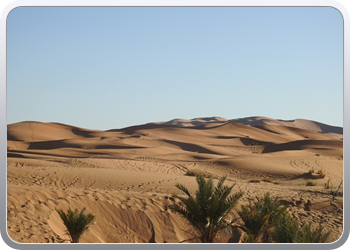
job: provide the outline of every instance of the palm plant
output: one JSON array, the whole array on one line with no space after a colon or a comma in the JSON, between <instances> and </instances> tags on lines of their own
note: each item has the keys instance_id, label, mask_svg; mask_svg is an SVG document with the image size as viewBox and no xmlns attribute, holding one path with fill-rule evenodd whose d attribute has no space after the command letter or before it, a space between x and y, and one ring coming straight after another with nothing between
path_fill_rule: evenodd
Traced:
<instances>
[{"instance_id":1,"label":"palm plant","mask_svg":"<svg viewBox=\"0 0 350 250\"><path fill-rule=\"evenodd\" d=\"M67 234L70 236L71 242L72 243L79 243L80 238L85 231L91 226L95 224L97 222L93 222L95 218L95 217L92 212L86 215L84 214L85 210L85 208L83 208L79 213L77 208L73 211L69 206L67 213L60 209L60 210L55 209L60 216L67 230Z\"/></svg>"},{"instance_id":2,"label":"palm plant","mask_svg":"<svg viewBox=\"0 0 350 250\"><path fill-rule=\"evenodd\" d=\"M195 239L196 237L203 243L213 243L216 237L221 230L227 229L231 229L232 225L235 221L234 219L226 220L228 216L227 216L232 209L237 203L242 194L243 193L238 193L231 195L230 194L235 184L229 186L223 185L226 178L226 175L220 179L216 187L214 185L212 178L206 180L202 175L197 175L196 180L198 184L198 189L195 193L195 196L192 196L186 187L179 183L175 186L187 195L187 197L182 197L177 195L173 195L174 197L179 199L183 204L174 204L170 206L171 210L181 215L196 231Z\"/></svg>"},{"instance_id":3,"label":"palm plant","mask_svg":"<svg viewBox=\"0 0 350 250\"><path fill-rule=\"evenodd\" d=\"M312 225L310 221L309 223L304 225L305 226L301 228L299 235L298 243L325 243L330 235L331 233L331 231L327 231L326 233L322 233L323 227L321 226L318 228L314 230L311 227Z\"/></svg>"},{"instance_id":4,"label":"palm plant","mask_svg":"<svg viewBox=\"0 0 350 250\"><path fill-rule=\"evenodd\" d=\"M283 202L277 198L273 199L271 198L269 193L265 193L263 200L258 199L254 202L247 205L241 205L241 211L237 211L245 225L237 226L247 234L243 242L255 243L263 240L260 238L264 237L263 241L270 241L269 236L270 238L269 230L275 226L281 216L285 213L287 207L283 206Z\"/></svg>"},{"instance_id":5,"label":"palm plant","mask_svg":"<svg viewBox=\"0 0 350 250\"><path fill-rule=\"evenodd\" d=\"M275 243L294 243L298 241L297 238L299 238L299 234L300 230L299 229L299 225L298 221L292 218L289 214L290 213L285 213L280 219L278 223L275 225L274 230L271 234L272 238Z\"/></svg>"},{"instance_id":6,"label":"palm plant","mask_svg":"<svg viewBox=\"0 0 350 250\"><path fill-rule=\"evenodd\" d=\"M287 213L280 218L279 223L275 227L273 232L271 235L274 242L279 243L322 243L326 242L331 232L329 231L322 233L323 227L321 226L313 231L312 227L311 222L307 223L302 227L300 227L298 221L294 219Z\"/></svg>"}]
</instances>

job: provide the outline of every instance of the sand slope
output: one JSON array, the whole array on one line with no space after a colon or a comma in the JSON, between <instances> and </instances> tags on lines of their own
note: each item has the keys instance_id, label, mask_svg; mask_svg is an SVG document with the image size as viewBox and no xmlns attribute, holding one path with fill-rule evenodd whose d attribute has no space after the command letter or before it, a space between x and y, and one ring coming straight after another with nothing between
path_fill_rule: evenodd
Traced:
<instances>
[{"instance_id":1,"label":"sand slope","mask_svg":"<svg viewBox=\"0 0 350 250\"><path fill-rule=\"evenodd\" d=\"M8 191L7 205L8 215L8 233L13 240L20 242L63 242L69 240L64 233L64 227L54 209L61 208L84 208L95 213L97 222L82 238L82 242L179 242L191 238L190 228L180 217L169 210L168 206L176 201L170 196L178 191L175 187L176 182L182 183L192 191L196 189L195 177L185 175L187 170L198 169L212 175L215 181L222 176L227 175L227 183L237 183L234 190L244 192L241 203L245 203L249 200L268 192L285 200L290 206L290 212L302 222L312 221L316 224L328 219L327 228L333 230L331 241L338 239L342 231L342 198L338 197L331 205L331 189L325 189L323 185L329 181L334 191L343 179L343 142L340 136L336 137L326 134L338 132L318 125L322 131L318 131L311 123L298 120L293 121L298 127L286 126L282 124L263 124L248 125L229 122L225 119L216 117L212 119L195 120L199 126L181 126L181 122L192 122L175 120L170 124L148 124L106 131L91 130L57 123L25 122L8 125L8 148L7 169ZM313 179L318 185L314 187L305 186L307 179L316 177L306 174L310 169L321 170L326 174L325 178ZM237 242L241 232L237 231L232 235L221 235L217 242ZM308 129L300 128L301 124L308 125ZM256 118L252 121L269 120ZM271 182L264 181L270 178Z\"/></svg>"}]
</instances>

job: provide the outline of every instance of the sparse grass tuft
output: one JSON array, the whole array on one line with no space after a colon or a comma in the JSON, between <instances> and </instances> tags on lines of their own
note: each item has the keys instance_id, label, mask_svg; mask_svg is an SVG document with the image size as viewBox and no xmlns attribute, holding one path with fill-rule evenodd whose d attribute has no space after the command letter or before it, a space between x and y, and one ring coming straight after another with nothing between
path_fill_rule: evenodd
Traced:
<instances>
[{"instance_id":1,"label":"sparse grass tuft","mask_svg":"<svg viewBox=\"0 0 350 250\"><path fill-rule=\"evenodd\" d=\"M326 189L330 189L330 181L328 180L324 185Z\"/></svg>"},{"instance_id":2,"label":"sparse grass tuft","mask_svg":"<svg viewBox=\"0 0 350 250\"><path fill-rule=\"evenodd\" d=\"M330 180L328 179L329 180L325 183L324 184L325 188L328 189L333 189L334 187L334 186L330 184Z\"/></svg>"},{"instance_id":3,"label":"sparse grass tuft","mask_svg":"<svg viewBox=\"0 0 350 250\"><path fill-rule=\"evenodd\" d=\"M318 184L310 180L308 180L306 184L306 186L315 186Z\"/></svg>"},{"instance_id":4,"label":"sparse grass tuft","mask_svg":"<svg viewBox=\"0 0 350 250\"><path fill-rule=\"evenodd\" d=\"M315 179L316 178L324 178L325 176L325 174L322 169L319 169L315 174L315 172L314 168L313 168L309 170L307 174L311 176L311 177Z\"/></svg>"},{"instance_id":5,"label":"sparse grass tuft","mask_svg":"<svg viewBox=\"0 0 350 250\"><path fill-rule=\"evenodd\" d=\"M322 169L321 169L317 171L317 174L321 176L320 177L324 178L325 176L325 174Z\"/></svg>"},{"instance_id":6,"label":"sparse grass tuft","mask_svg":"<svg viewBox=\"0 0 350 250\"><path fill-rule=\"evenodd\" d=\"M190 176L196 176L201 175L206 178L212 178L212 175L208 173L205 173L201 171L196 169L191 169L193 170L187 170L185 174L185 175Z\"/></svg>"}]
</instances>

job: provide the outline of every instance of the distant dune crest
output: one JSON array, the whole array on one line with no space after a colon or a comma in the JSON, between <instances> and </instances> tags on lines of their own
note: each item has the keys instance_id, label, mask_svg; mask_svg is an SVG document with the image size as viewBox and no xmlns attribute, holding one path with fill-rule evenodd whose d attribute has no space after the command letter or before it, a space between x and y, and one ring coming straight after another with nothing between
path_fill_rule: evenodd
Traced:
<instances>
[{"instance_id":1,"label":"distant dune crest","mask_svg":"<svg viewBox=\"0 0 350 250\"><path fill-rule=\"evenodd\" d=\"M333 137L342 138L343 132L343 128L341 127L333 126L314 121L304 119L286 120L282 120L265 117L257 116L252 117L238 118L229 120L225 118L219 117L195 118L190 120L184 119L174 119L169 121L163 122L156 122L152 124L160 124L177 126L182 127L190 127L204 125L212 123L216 123L220 124L227 123L237 123L250 126L269 125L274 125L290 127L308 130L314 132L321 133L329 135Z\"/></svg>"},{"instance_id":2,"label":"distant dune crest","mask_svg":"<svg viewBox=\"0 0 350 250\"><path fill-rule=\"evenodd\" d=\"M15 141L37 141L60 140L70 138L92 137L99 136L105 132L116 132L121 131L131 134L138 130L157 128L159 129L168 127L191 128L202 126L208 128L210 127L221 126L225 124L239 124L251 127L255 127L263 129L267 131L276 130L272 127L286 127L289 129L301 129L327 135L339 139L343 140L343 128L329 125L314 121L304 119L286 120L280 120L266 117L257 116L253 117L239 118L230 120L220 117L210 117L189 119L174 119L169 121L149 123L145 124L132 126L121 129L113 129L105 131L87 129L59 123L47 123L31 121L26 121L7 125L7 134L8 140Z\"/></svg>"}]
</instances>

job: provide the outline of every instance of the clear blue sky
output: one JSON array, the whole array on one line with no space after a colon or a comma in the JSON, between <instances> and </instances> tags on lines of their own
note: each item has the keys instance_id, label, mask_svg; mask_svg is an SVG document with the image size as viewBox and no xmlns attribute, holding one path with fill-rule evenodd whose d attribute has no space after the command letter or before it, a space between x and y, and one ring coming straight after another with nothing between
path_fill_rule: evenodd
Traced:
<instances>
[{"instance_id":1,"label":"clear blue sky","mask_svg":"<svg viewBox=\"0 0 350 250\"><path fill-rule=\"evenodd\" d=\"M197 117L221 116L229 119L253 116L263 116L287 120L301 118L313 120L337 126L343 126L343 18L336 9L325 7L227 7L223 8L195 7L173 7L169 8L157 7L111 7L21 7L12 11L7 18L7 123L26 121L59 122L86 128L103 130L178 118L190 119Z\"/></svg>"}]
</instances>

